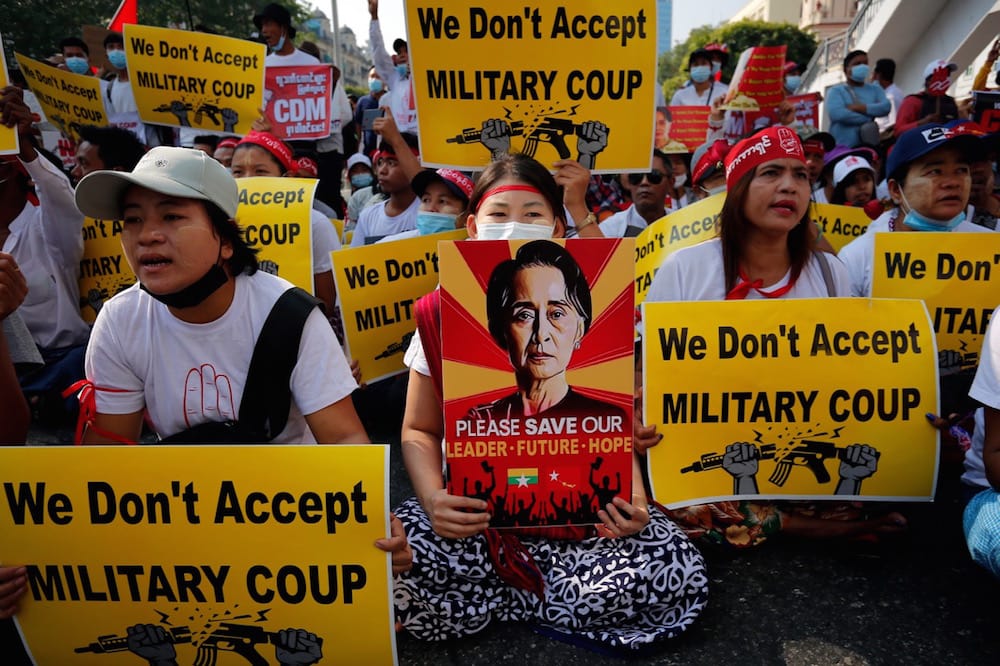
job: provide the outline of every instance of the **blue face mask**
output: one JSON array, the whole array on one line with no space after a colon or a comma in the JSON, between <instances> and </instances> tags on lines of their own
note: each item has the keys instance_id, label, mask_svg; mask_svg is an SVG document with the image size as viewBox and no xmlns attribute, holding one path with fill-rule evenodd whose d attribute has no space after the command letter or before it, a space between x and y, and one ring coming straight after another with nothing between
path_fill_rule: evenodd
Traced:
<instances>
[{"instance_id":1,"label":"blue face mask","mask_svg":"<svg viewBox=\"0 0 1000 666\"><path fill-rule=\"evenodd\" d=\"M903 224L915 231L951 231L965 220L966 216L964 210L949 220L943 221L934 220L923 215L913 209L909 204L904 195L902 195L903 202L909 210L903 220Z\"/></svg>"},{"instance_id":2,"label":"blue face mask","mask_svg":"<svg viewBox=\"0 0 1000 666\"><path fill-rule=\"evenodd\" d=\"M396 71L400 77L406 77L409 73L409 68L408 64L398 64L394 67Z\"/></svg>"},{"instance_id":3,"label":"blue face mask","mask_svg":"<svg viewBox=\"0 0 1000 666\"><path fill-rule=\"evenodd\" d=\"M442 232L455 230L455 215L443 213L426 211L418 211L416 221L416 227L421 235L428 235Z\"/></svg>"},{"instance_id":4,"label":"blue face mask","mask_svg":"<svg viewBox=\"0 0 1000 666\"><path fill-rule=\"evenodd\" d=\"M370 173L359 173L351 176L350 179L352 186L356 188L361 188L370 186L373 181L373 175Z\"/></svg>"},{"instance_id":5,"label":"blue face mask","mask_svg":"<svg viewBox=\"0 0 1000 666\"><path fill-rule=\"evenodd\" d=\"M717 61L712 61L711 68L712 74L716 74L721 72L722 66L721 62Z\"/></svg>"},{"instance_id":6,"label":"blue face mask","mask_svg":"<svg viewBox=\"0 0 1000 666\"><path fill-rule=\"evenodd\" d=\"M859 64L853 66L850 71L850 76L851 80L857 83L864 83L868 77L870 70L868 64Z\"/></svg>"},{"instance_id":7,"label":"blue face mask","mask_svg":"<svg viewBox=\"0 0 1000 666\"><path fill-rule=\"evenodd\" d=\"M121 70L126 68L126 56L124 51L119 49L107 51L107 57L112 66L117 69Z\"/></svg>"},{"instance_id":8,"label":"blue face mask","mask_svg":"<svg viewBox=\"0 0 1000 666\"><path fill-rule=\"evenodd\" d=\"M369 91L377 94L383 90L383 82L379 79L369 79L368 83Z\"/></svg>"},{"instance_id":9,"label":"blue face mask","mask_svg":"<svg viewBox=\"0 0 1000 666\"><path fill-rule=\"evenodd\" d=\"M276 45L270 48L272 53L276 53L280 52L283 48L285 44L286 39L284 34L282 34L278 41Z\"/></svg>"},{"instance_id":10,"label":"blue face mask","mask_svg":"<svg viewBox=\"0 0 1000 666\"><path fill-rule=\"evenodd\" d=\"M65 64L70 71L77 74L86 74L90 72L88 60L86 58L76 57L69 57L65 59Z\"/></svg>"},{"instance_id":11,"label":"blue face mask","mask_svg":"<svg viewBox=\"0 0 1000 666\"><path fill-rule=\"evenodd\" d=\"M707 65L700 66L695 66L690 68L690 78L696 83L702 83L708 80L711 74L711 67Z\"/></svg>"},{"instance_id":12,"label":"blue face mask","mask_svg":"<svg viewBox=\"0 0 1000 666\"><path fill-rule=\"evenodd\" d=\"M785 83L786 89L790 92L794 92L799 86L801 82L801 77L797 75L790 75L785 77Z\"/></svg>"}]
</instances>

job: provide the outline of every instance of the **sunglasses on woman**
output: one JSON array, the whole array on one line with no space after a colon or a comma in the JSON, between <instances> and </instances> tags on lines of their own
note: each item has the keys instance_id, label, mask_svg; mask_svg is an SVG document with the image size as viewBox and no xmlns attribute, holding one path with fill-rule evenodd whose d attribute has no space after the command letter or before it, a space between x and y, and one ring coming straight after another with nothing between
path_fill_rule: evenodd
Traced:
<instances>
[{"instance_id":1,"label":"sunglasses on woman","mask_svg":"<svg viewBox=\"0 0 1000 666\"><path fill-rule=\"evenodd\" d=\"M628 180L634 187L640 184L644 178L648 180L651 185L658 185L666 175L662 172L657 170L653 170L647 173L634 173L628 174Z\"/></svg>"}]
</instances>

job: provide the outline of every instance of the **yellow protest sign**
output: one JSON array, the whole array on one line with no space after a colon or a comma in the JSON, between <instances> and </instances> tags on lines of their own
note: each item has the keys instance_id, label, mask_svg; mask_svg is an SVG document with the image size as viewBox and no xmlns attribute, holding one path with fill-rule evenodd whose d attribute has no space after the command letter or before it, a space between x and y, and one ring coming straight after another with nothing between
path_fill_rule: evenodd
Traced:
<instances>
[{"instance_id":1,"label":"yellow protest sign","mask_svg":"<svg viewBox=\"0 0 1000 666\"><path fill-rule=\"evenodd\" d=\"M136 280L134 273L125 258L120 241L121 221L101 220L87 217L83 225L84 253L80 263L79 284L81 317L89 323L93 323L104 302L119 292L134 284Z\"/></svg>"},{"instance_id":2,"label":"yellow protest sign","mask_svg":"<svg viewBox=\"0 0 1000 666\"><path fill-rule=\"evenodd\" d=\"M75 141L79 138L79 126L90 125L105 126L108 121L100 86L100 81L97 77L75 74L15 53L15 57L26 79L28 86L35 95L45 114L47 120L60 129L63 134Z\"/></svg>"},{"instance_id":3,"label":"yellow protest sign","mask_svg":"<svg viewBox=\"0 0 1000 666\"><path fill-rule=\"evenodd\" d=\"M496 153L523 152L548 165L562 158L575 158L597 174L650 169L654 130L653 113L656 79L656 3L652 0L622 0L611 5L600 0L582 0L569 5L548 0L512 6L455 0L407 0L406 5L412 85L421 140L422 162L428 166L445 166L462 169L483 169Z\"/></svg>"},{"instance_id":4,"label":"yellow protest sign","mask_svg":"<svg viewBox=\"0 0 1000 666\"><path fill-rule=\"evenodd\" d=\"M16 621L35 663L73 666L135 663L137 656L158 656L158 663L243 664L315 663L324 657L345 663L394 663L395 655L389 557L372 543L388 535L388 449L382 446L284 446L3 447L0 451L0 464L6 471L0 508L0 531L5 563L27 566L27 589ZM301 641L294 648L288 645L289 633Z\"/></svg>"},{"instance_id":5,"label":"yellow protest sign","mask_svg":"<svg viewBox=\"0 0 1000 666\"><path fill-rule=\"evenodd\" d=\"M343 243L345 243L344 238L344 229L346 220L342 219L332 218L330 220L335 229L337 237Z\"/></svg>"},{"instance_id":6,"label":"yellow protest sign","mask_svg":"<svg viewBox=\"0 0 1000 666\"><path fill-rule=\"evenodd\" d=\"M344 328L351 357L358 360L363 380L369 383L406 371L403 358L416 327L414 306L417 300L434 289L438 282L438 241L460 240L466 238L466 230L460 230L340 250L332 253L337 291L340 299Z\"/></svg>"},{"instance_id":7,"label":"yellow protest sign","mask_svg":"<svg viewBox=\"0 0 1000 666\"><path fill-rule=\"evenodd\" d=\"M247 244L260 250L258 257L261 270L281 277L314 294L313 278L311 221L313 197L318 181L310 178L251 177L236 179L239 190L237 221L244 230Z\"/></svg>"},{"instance_id":8,"label":"yellow protest sign","mask_svg":"<svg viewBox=\"0 0 1000 666\"><path fill-rule=\"evenodd\" d=\"M840 251L844 246L865 233L871 221L863 208L852 206L813 203L810 214L813 219L822 231L824 236L836 252Z\"/></svg>"},{"instance_id":9,"label":"yellow protest sign","mask_svg":"<svg viewBox=\"0 0 1000 666\"><path fill-rule=\"evenodd\" d=\"M649 451L649 467L655 499L673 507L731 498L812 498L930 500L934 494L938 455L938 433L926 420L925 413L938 413L937 354L930 319L922 302L914 300L852 299L777 299L756 301L644 303L644 423L657 426L664 439Z\"/></svg>"},{"instance_id":10,"label":"yellow protest sign","mask_svg":"<svg viewBox=\"0 0 1000 666\"><path fill-rule=\"evenodd\" d=\"M20 151L19 142L19 136L16 127L8 127L0 124L0 155L16 154ZM6 63L6 57L0 63L0 89L10 85L10 79ZM0 44L3 44L2 34L0 34Z\"/></svg>"},{"instance_id":11,"label":"yellow protest sign","mask_svg":"<svg viewBox=\"0 0 1000 666\"><path fill-rule=\"evenodd\" d=\"M126 25L124 31L125 46L133 92L142 122L196 128L243 135L250 131L252 123L264 106L264 62L266 47L260 43L198 32L137 25Z\"/></svg>"},{"instance_id":12,"label":"yellow protest sign","mask_svg":"<svg viewBox=\"0 0 1000 666\"><path fill-rule=\"evenodd\" d=\"M635 254L636 263L635 274L635 299L637 304L643 302L658 269L669 254L681 248L690 246L714 237L716 233L716 225L725 197L725 193L720 193L671 213L650 225L636 237Z\"/></svg>"},{"instance_id":13,"label":"yellow protest sign","mask_svg":"<svg viewBox=\"0 0 1000 666\"><path fill-rule=\"evenodd\" d=\"M992 313L1000 302L1000 293L997 288L1000 265L1000 235L987 233L932 233L899 232L876 234L872 274L872 297L923 299L931 314L942 358L941 369L971 370L977 366L984 336Z\"/></svg>"}]
</instances>

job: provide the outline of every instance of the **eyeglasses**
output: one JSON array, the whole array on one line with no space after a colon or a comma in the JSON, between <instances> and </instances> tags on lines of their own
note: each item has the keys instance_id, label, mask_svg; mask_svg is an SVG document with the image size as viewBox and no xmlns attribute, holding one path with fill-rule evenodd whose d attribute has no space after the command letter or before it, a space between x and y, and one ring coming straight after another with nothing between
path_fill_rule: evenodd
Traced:
<instances>
[{"instance_id":1,"label":"eyeglasses","mask_svg":"<svg viewBox=\"0 0 1000 666\"><path fill-rule=\"evenodd\" d=\"M634 186L639 185L645 177L651 185L657 185L662 181L666 174L657 170L653 170L648 173L634 173L628 174L628 182Z\"/></svg>"}]
</instances>

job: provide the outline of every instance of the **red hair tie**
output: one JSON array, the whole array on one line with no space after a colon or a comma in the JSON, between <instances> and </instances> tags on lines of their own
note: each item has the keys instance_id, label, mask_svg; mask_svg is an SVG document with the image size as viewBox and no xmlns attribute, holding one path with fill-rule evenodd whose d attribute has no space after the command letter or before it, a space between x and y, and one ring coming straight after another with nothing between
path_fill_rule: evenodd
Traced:
<instances>
[{"instance_id":1,"label":"red hair tie","mask_svg":"<svg viewBox=\"0 0 1000 666\"><path fill-rule=\"evenodd\" d=\"M502 185L489 190L483 194L476 206L475 212L477 212L484 202L489 198L497 194L510 191L523 191L542 195L541 191L533 186L527 185Z\"/></svg>"}]
</instances>

